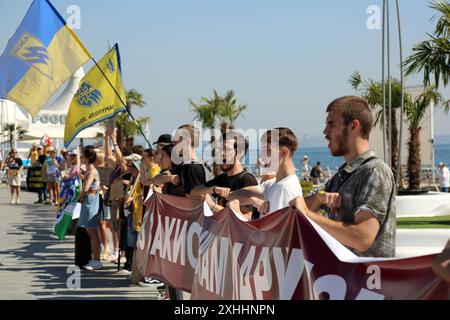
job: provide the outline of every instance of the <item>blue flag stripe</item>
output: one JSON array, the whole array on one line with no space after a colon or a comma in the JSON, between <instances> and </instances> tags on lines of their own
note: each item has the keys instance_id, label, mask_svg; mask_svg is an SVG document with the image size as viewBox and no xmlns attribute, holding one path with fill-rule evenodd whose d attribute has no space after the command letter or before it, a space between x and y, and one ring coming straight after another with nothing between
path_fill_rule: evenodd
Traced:
<instances>
[{"instance_id":1,"label":"blue flag stripe","mask_svg":"<svg viewBox=\"0 0 450 320\"><path fill-rule=\"evenodd\" d=\"M15 33L9 41L5 50L0 58L0 98L7 98L8 93L23 77L32 66L19 59L9 54L22 35L26 32L40 40L45 47L48 47L57 32L65 25L65 21L47 0L34 0L28 11Z\"/></svg>"}]
</instances>

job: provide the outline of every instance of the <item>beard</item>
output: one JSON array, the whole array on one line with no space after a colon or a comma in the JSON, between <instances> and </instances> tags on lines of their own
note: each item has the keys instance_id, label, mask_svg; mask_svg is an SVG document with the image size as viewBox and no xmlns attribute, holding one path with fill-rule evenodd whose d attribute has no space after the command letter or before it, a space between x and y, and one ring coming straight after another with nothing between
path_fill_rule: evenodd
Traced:
<instances>
[{"instance_id":1,"label":"beard","mask_svg":"<svg viewBox=\"0 0 450 320\"><path fill-rule=\"evenodd\" d=\"M226 160L224 158L222 166L221 164L220 167L220 169L225 173L229 172L232 168L233 170L234 164L226 164Z\"/></svg>"},{"instance_id":2,"label":"beard","mask_svg":"<svg viewBox=\"0 0 450 320\"><path fill-rule=\"evenodd\" d=\"M346 129L347 128L345 128L342 135L338 136L335 140L335 144L337 144L337 148L335 149L330 149L331 154L336 157L343 156L349 152L348 145L348 133Z\"/></svg>"}]
</instances>

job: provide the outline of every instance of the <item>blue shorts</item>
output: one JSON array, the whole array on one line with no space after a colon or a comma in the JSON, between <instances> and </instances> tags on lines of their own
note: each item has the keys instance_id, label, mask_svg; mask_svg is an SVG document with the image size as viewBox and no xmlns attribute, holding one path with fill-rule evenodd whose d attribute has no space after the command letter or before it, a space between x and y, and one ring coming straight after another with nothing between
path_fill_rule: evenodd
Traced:
<instances>
[{"instance_id":1,"label":"blue shorts","mask_svg":"<svg viewBox=\"0 0 450 320\"><path fill-rule=\"evenodd\" d=\"M83 198L83 202L81 206L80 216L78 222L78 226L88 228L97 228L99 219L99 213L98 215L99 207L99 194L94 195L87 195Z\"/></svg>"}]
</instances>

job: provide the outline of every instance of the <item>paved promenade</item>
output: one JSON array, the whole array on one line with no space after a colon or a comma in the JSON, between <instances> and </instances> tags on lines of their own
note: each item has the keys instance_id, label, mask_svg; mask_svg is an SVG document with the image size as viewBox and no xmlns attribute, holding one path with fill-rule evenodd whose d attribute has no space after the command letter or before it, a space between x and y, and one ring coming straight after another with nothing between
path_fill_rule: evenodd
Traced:
<instances>
[{"instance_id":1,"label":"paved promenade","mask_svg":"<svg viewBox=\"0 0 450 320\"><path fill-rule=\"evenodd\" d=\"M33 202L37 200L37 195L33 193L22 192L21 205L10 205L9 191L4 184L0 184L0 299L157 299L157 291L130 285L129 277L116 274L117 266L108 262L104 262L105 269L93 273L81 271L80 283L81 289L68 289L67 280L73 273L67 273L67 267L74 264L74 236L69 236L63 241L58 240L51 232L56 213L54 207L43 205L34 205Z\"/></svg>"}]
</instances>

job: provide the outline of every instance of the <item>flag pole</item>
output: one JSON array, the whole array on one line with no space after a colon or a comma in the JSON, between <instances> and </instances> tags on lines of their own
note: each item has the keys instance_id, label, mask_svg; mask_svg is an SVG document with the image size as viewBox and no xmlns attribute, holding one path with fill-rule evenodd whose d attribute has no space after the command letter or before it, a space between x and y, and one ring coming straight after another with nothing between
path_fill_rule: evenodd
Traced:
<instances>
[{"instance_id":1,"label":"flag pole","mask_svg":"<svg viewBox=\"0 0 450 320\"><path fill-rule=\"evenodd\" d=\"M133 120L139 131L144 138L150 149L151 147L151 143L150 143L144 133L141 127L134 117L131 113L126 104L122 99L116 89L112 84L104 72L100 67L95 59L96 58L91 57L92 60L103 76L114 91L116 95L119 99L121 103L122 103L126 110Z\"/></svg>"}]
</instances>

